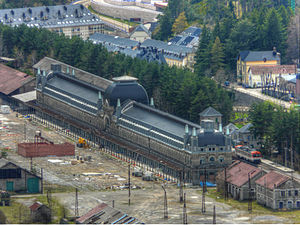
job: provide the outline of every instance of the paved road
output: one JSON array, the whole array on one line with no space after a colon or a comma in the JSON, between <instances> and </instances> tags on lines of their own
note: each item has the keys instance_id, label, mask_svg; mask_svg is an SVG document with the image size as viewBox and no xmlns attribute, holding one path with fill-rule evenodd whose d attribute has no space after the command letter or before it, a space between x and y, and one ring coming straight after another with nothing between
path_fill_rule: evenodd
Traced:
<instances>
[{"instance_id":1,"label":"paved road","mask_svg":"<svg viewBox=\"0 0 300 225\"><path fill-rule=\"evenodd\" d=\"M261 93L261 89L260 88L254 89L249 89L251 88L246 89L240 86L234 85L230 87L234 88L233 89L239 92L244 93L249 95L263 100L264 101L270 101L285 108L290 108L291 104L289 102L285 101L269 96L265 95Z\"/></svg>"}]
</instances>

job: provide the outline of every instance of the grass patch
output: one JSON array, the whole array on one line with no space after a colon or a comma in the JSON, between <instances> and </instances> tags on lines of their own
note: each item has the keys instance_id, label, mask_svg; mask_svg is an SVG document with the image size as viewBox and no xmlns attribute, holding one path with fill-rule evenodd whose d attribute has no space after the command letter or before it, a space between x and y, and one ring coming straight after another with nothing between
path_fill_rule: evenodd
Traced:
<instances>
[{"instance_id":1,"label":"grass patch","mask_svg":"<svg viewBox=\"0 0 300 225\"><path fill-rule=\"evenodd\" d=\"M52 223L59 224L61 219L66 217L68 215L68 211L66 209L63 205L59 204L58 200L52 196L50 201L49 203L46 195L41 195L37 197L37 201L39 201L44 204L51 208L52 210Z\"/></svg>"},{"instance_id":2,"label":"grass patch","mask_svg":"<svg viewBox=\"0 0 300 225\"><path fill-rule=\"evenodd\" d=\"M205 195L207 196L214 199L218 202L222 203L227 204L238 210L242 210L246 212L245 216L256 216L271 215L283 218L289 220L288 222L299 223L300 219L300 210L286 211L275 211L269 208L263 206L257 203L256 200L252 202L252 213L248 213L248 202L246 201L238 201L231 198L228 198L227 202L219 191L218 193L215 187L211 189L208 189L208 193ZM202 194L202 191L198 191L199 194Z\"/></svg>"},{"instance_id":3,"label":"grass patch","mask_svg":"<svg viewBox=\"0 0 300 225\"><path fill-rule=\"evenodd\" d=\"M53 130L47 127L44 127L44 131L51 131Z\"/></svg>"},{"instance_id":4,"label":"grass patch","mask_svg":"<svg viewBox=\"0 0 300 225\"><path fill-rule=\"evenodd\" d=\"M45 182L44 181L44 185L43 189L44 193L47 193L47 190L51 189L51 192L54 193L64 193L75 192L75 187L67 185L52 184Z\"/></svg>"},{"instance_id":5,"label":"grass patch","mask_svg":"<svg viewBox=\"0 0 300 225\"><path fill-rule=\"evenodd\" d=\"M125 20L117 18L116 18L109 16L101 14L96 11L90 6L88 6L88 9L93 13L99 16L102 16L116 21L126 24L130 26L137 26L138 24L138 23L127 21L129 20Z\"/></svg>"},{"instance_id":6,"label":"grass patch","mask_svg":"<svg viewBox=\"0 0 300 225\"><path fill-rule=\"evenodd\" d=\"M18 202L12 199L11 200L11 205L9 206L0 206L0 209L4 214L6 218L6 223L11 224L15 224L26 223L30 222L30 212L29 208ZM2 217L0 222L3 223L2 219Z\"/></svg>"}]
</instances>

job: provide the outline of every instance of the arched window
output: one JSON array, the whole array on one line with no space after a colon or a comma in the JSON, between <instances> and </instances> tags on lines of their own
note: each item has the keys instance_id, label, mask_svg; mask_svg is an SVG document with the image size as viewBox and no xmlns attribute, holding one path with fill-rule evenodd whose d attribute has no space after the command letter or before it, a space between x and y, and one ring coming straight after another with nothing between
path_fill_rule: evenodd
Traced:
<instances>
[{"instance_id":1,"label":"arched window","mask_svg":"<svg viewBox=\"0 0 300 225\"><path fill-rule=\"evenodd\" d=\"M215 158L214 157L210 157L209 161L212 162L216 161L215 160Z\"/></svg>"},{"instance_id":2,"label":"arched window","mask_svg":"<svg viewBox=\"0 0 300 225\"><path fill-rule=\"evenodd\" d=\"M220 156L222 157L219 157L219 162L222 163L224 162L224 157Z\"/></svg>"}]
</instances>

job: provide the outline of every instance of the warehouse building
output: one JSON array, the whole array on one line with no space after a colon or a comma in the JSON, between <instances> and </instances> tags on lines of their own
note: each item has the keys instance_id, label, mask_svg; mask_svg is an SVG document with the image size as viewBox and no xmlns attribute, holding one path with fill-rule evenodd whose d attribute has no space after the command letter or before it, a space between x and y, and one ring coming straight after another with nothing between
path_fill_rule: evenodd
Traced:
<instances>
[{"instance_id":1,"label":"warehouse building","mask_svg":"<svg viewBox=\"0 0 300 225\"><path fill-rule=\"evenodd\" d=\"M15 164L4 159L0 159L0 188L1 190L5 190L10 192L31 193L41 193L42 191L42 178L33 173L25 169L20 167Z\"/></svg>"},{"instance_id":2,"label":"warehouse building","mask_svg":"<svg viewBox=\"0 0 300 225\"><path fill-rule=\"evenodd\" d=\"M52 31L62 34L62 33L68 37L78 36L86 40L92 34L97 32L99 33L103 33L104 23L87 9L83 5L77 4L73 5L46 6L26 8L4 9L0 10L0 22L6 25L13 26L19 26L22 24L28 25L26 26L31 27L45 28Z\"/></svg>"},{"instance_id":3,"label":"warehouse building","mask_svg":"<svg viewBox=\"0 0 300 225\"><path fill-rule=\"evenodd\" d=\"M44 58L34 66L37 74L36 88L37 92L37 99L34 107L37 115L63 127L91 141L110 148L116 152L128 156L137 161L143 162L153 168L159 168L165 173L175 177L183 176L186 181L199 185L201 175L206 170L212 178L219 169L231 164L231 148L229 135L224 135L221 130L214 130L214 120L204 120L200 125L187 121L155 108L153 100L149 98L147 93L134 77L124 76L115 78L111 81L72 67L58 61L48 58Z\"/></svg>"}]
</instances>

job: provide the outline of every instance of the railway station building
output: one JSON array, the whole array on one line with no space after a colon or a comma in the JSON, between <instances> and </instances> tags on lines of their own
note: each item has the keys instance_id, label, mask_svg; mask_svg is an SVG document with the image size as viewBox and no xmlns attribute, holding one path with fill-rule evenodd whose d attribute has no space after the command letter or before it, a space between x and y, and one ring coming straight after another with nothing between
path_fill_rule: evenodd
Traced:
<instances>
[{"instance_id":1,"label":"railway station building","mask_svg":"<svg viewBox=\"0 0 300 225\"><path fill-rule=\"evenodd\" d=\"M205 120L200 125L180 118L155 108L153 99L148 97L147 93L134 77L126 76L119 77L108 80L73 67L50 58L46 57L33 66L37 77L36 87L37 99L31 106L36 115L70 131L78 137L82 137L91 142L132 159L157 169L170 176L182 179L186 182L199 185L205 170L210 180L214 180L217 171L231 164L232 157L230 136L225 134L220 130L214 129L214 120Z\"/></svg>"}]
</instances>

